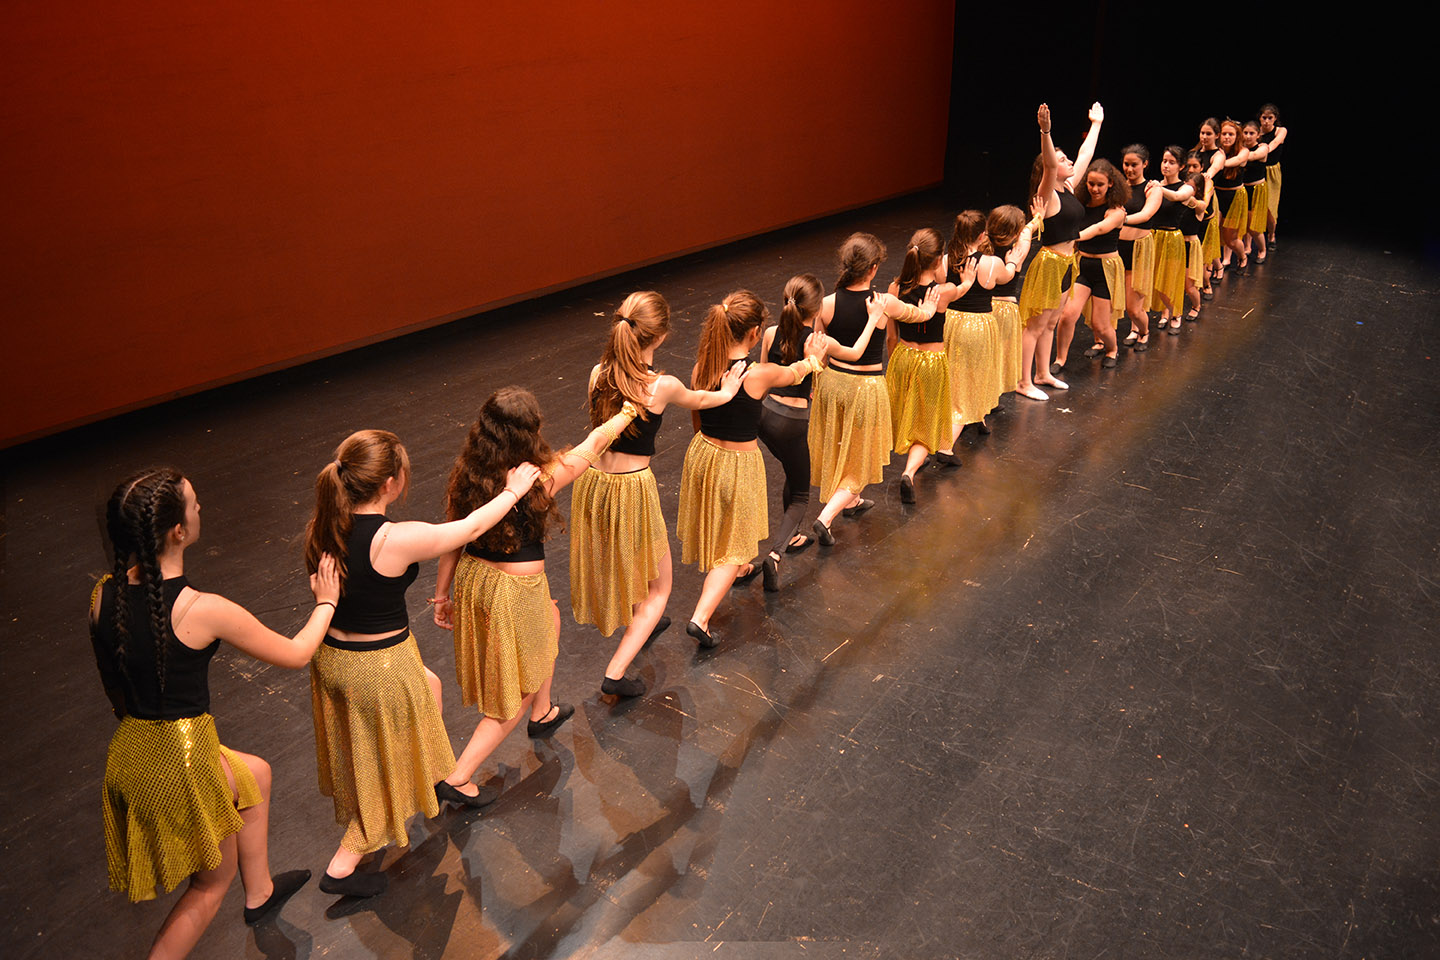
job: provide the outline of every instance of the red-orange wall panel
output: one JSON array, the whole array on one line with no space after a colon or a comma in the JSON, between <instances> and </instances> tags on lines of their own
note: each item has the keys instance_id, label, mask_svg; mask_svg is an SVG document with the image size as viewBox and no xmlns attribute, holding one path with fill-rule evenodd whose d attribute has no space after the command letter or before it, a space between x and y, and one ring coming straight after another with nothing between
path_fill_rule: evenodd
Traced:
<instances>
[{"instance_id":1,"label":"red-orange wall panel","mask_svg":"<svg viewBox=\"0 0 1440 960\"><path fill-rule=\"evenodd\" d=\"M4 185L5 369L0 446L151 401L380 338L576 281L937 183L943 175L953 4L918 0L894 10L858 0L812 3L376 3L76 3L9 4L0 15Z\"/></svg>"}]
</instances>

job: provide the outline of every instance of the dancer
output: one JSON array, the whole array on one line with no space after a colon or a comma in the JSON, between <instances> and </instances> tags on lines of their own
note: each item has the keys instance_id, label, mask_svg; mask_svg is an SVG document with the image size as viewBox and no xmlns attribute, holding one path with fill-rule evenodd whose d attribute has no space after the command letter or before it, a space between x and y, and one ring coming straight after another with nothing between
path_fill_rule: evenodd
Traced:
<instances>
[{"instance_id":1,"label":"dancer","mask_svg":"<svg viewBox=\"0 0 1440 960\"><path fill-rule=\"evenodd\" d=\"M992 210L986 221L985 232L995 256L1000 257L1003 265L992 291L992 311L1002 339L1002 381L1006 392L1018 390L1023 374L1023 335L1025 324L1020 318L1018 299L1023 280L1022 268L1028 255L1033 237L1043 222L1043 206L1032 198L1032 219L1026 223L1024 212L1012 205L1003 205Z\"/></svg>"},{"instance_id":2,"label":"dancer","mask_svg":"<svg viewBox=\"0 0 1440 960\"><path fill-rule=\"evenodd\" d=\"M761 564L765 591L778 592L781 552L796 553L808 548L814 541L810 536L798 533L810 501L809 408L814 376L808 373L798 384L783 384L770 390L762 402L758 429L759 439L781 464L785 477L782 489L783 514L779 533ZM814 275L805 274L790 278L782 293L784 300L778 325L766 328L761 339L760 361L785 366L801 361L815 321L824 303L823 287ZM867 347L875 326L869 322L856 343L847 346L825 337L810 340L818 353L844 360L857 361Z\"/></svg>"},{"instance_id":3,"label":"dancer","mask_svg":"<svg viewBox=\"0 0 1440 960\"><path fill-rule=\"evenodd\" d=\"M1208 275L1208 265L1200 235L1206 220L1209 198L1205 195L1209 182L1198 170L1186 174L1185 182L1190 188L1190 196L1182 201L1185 208L1180 215L1180 230L1185 246L1186 269L1185 278L1185 296L1193 305L1185 317L1187 321L1196 321L1200 313Z\"/></svg>"},{"instance_id":4,"label":"dancer","mask_svg":"<svg viewBox=\"0 0 1440 960\"><path fill-rule=\"evenodd\" d=\"M1074 291L1057 318L1054 330L1055 356L1049 367L1052 377L1063 371L1068 360L1068 353L1083 304ZM1103 111L1097 102L1090 110L1091 130L1078 155L1074 170L1070 177L1059 177L1067 191L1075 195L1083 204L1085 200L1082 187L1086 182L1086 175L1089 165L1086 161L1093 156L1103 116ZM1057 380L1049 382L1059 388L1069 388ZM1049 359L1049 349L1043 349L1045 359ZM1080 264L1077 258L1077 271Z\"/></svg>"},{"instance_id":5,"label":"dancer","mask_svg":"<svg viewBox=\"0 0 1440 960\"><path fill-rule=\"evenodd\" d=\"M1219 269L1221 251L1218 221L1218 204L1212 181L1205 171L1201 151L1193 150L1186 156L1186 175L1200 174L1204 181L1204 188L1200 196L1203 210L1193 204L1201 223L1200 229L1203 273L1202 300L1209 301L1215 299L1212 282L1213 272Z\"/></svg>"},{"instance_id":6,"label":"dancer","mask_svg":"<svg viewBox=\"0 0 1440 960\"><path fill-rule=\"evenodd\" d=\"M591 431L580 445L555 455L541 434L542 417L537 400L528 390L509 385L486 399L451 470L446 493L446 516L459 517L491 497L508 505L500 520L439 555L434 620L439 627L453 630L456 672L464 704L477 706L482 716L440 790L465 789L480 766L528 713L527 736L547 740L573 715L573 706L551 700L554 664L558 654L559 612L551 597L545 572L545 541L550 521L558 517L555 495L592 465L637 416L637 408L628 400L621 403L619 411ZM537 481L527 464L544 464ZM500 501L508 491L515 500Z\"/></svg>"},{"instance_id":7,"label":"dancer","mask_svg":"<svg viewBox=\"0 0 1440 960\"><path fill-rule=\"evenodd\" d=\"M92 590L89 616L91 640L104 689L120 722L107 751L102 809L110 886L136 902L155 898L157 885L167 892L189 876L190 883L165 919L150 948L151 958L185 957L212 921L238 868L245 891L244 921L251 926L274 914L311 876L307 869L270 877L268 861L268 820L272 770L263 759L221 746L209 708L208 667L222 640L255 659L291 668L302 667L320 644L340 594L334 559L324 556L309 583L317 605L293 639L270 631L245 609L219 595L197 592L184 576L184 553L200 536L200 506L191 483L172 468L157 468L128 477L117 486L106 505L106 526L114 567Z\"/></svg>"},{"instance_id":8,"label":"dancer","mask_svg":"<svg viewBox=\"0 0 1440 960\"><path fill-rule=\"evenodd\" d=\"M1185 288L1186 262L1186 245L1180 229L1181 217L1190 214L1184 203L1193 196L1193 188L1179 179L1184 153L1182 148L1172 145L1163 150L1161 161L1162 182L1157 189L1161 196L1161 202L1151 222L1154 229L1154 246L1153 293L1148 309L1160 311L1160 325L1168 324L1170 334L1178 333ZM1198 315L1198 299L1196 309L1187 319L1193 321Z\"/></svg>"},{"instance_id":9,"label":"dancer","mask_svg":"<svg viewBox=\"0 0 1440 960\"><path fill-rule=\"evenodd\" d=\"M932 451L938 464L952 467L960 464L953 451L955 431L950 391L949 368L945 353L945 318L942 312L960 291L944 281L943 241L937 231L925 227L912 235L899 277L890 284L887 293L913 306L921 306L932 291L938 288L935 315L917 323L899 323L886 327L894 336L885 377L890 409L894 452L907 457L899 483L901 503L915 504L914 478ZM973 264L965 264L966 282L973 280Z\"/></svg>"},{"instance_id":10,"label":"dancer","mask_svg":"<svg viewBox=\"0 0 1440 960\"><path fill-rule=\"evenodd\" d=\"M1253 252L1256 264L1263 264L1266 259L1266 234L1269 206L1269 193L1266 161L1270 148L1260 140L1260 124L1251 119L1242 126L1242 144L1249 153L1249 160L1244 169L1243 180L1249 193L1250 207L1249 219L1245 229L1244 245L1247 255Z\"/></svg>"},{"instance_id":11,"label":"dancer","mask_svg":"<svg viewBox=\"0 0 1440 960\"><path fill-rule=\"evenodd\" d=\"M682 545L682 561L696 564L706 576L686 631L704 649L718 645L720 637L709 629L711 617L727 591L738 581L750 580L760 569L751 559L768 534L764 465L757 442L762 400L772 388L798 384L821 368L813 338L805 357L787 366L768 363L751 364L737 393L728 403L699 412L699 428L688 447L682 472L677 533ZM692 374L692 389L712 389L732 363L743 361L761 339L761 326L769 314L764 304L750 290L731 293L708 310L701 333L697 359Z\"/></svg>"},{"instance_id":12,"label":"dancer","mask_svg":"<svg viewBox=\"0 0 1440 960\"><path fill-rule=\"evenodd\" d=\"M1082 183L1094 152L1103 118L1103 109L1097 101L1089 112L1090 129L1072 166L1064 153L1055 149L1051 137L1051 117L1048 105L1042 104L1036 114L1041 136L1041 152L1032 166L1030 193L1044 203L1045 227L1042 250L1027 270L1019 302L1019 312L1026 325L1022 345L1022 378L1016 393L1041 402L1050 398L1037 384L1049 385L1057 389L1068 389L1068 384L1055 378L1049 365L1056 330L1070 311L1074 298L1068 294L1079 267L1073 248L1084 206L1074 194L1074 185ZM1079 306L1073 307L1078 318ZM1073 319L1069 328L1073 336Z\"/></svg>"},{"instance_id":13,"label":"dancer","mask_svg":"<svg viewBox=\"0 0 1440 960\"><path fill-rule=\"evenodd\" d=\"M1249 202L1242 176L1250 153L1240 144L1241 127L1237 122L1227 119L1221 125L1219 140L1220 150L1223 155L1220 173L1214 177L1221 215L1222 263L1216 279L1222 278L1225 269L1229 267L1233 254L1238 254L1240 258L1237 268L1242 273L1248 269L1248 259L1241 238L1249 223Z\"/></svg>"},{"instance_id":14,"label":"dancer","mask_svg":"<svg viewBox=\"0 0 1440 960\"><path fill-rule=\"evenodd\" d=\"M977 210L966 210L957 215L947 250L947 262L950 283L955 295L948 304L945 316L945 354L948 365L953 422L951 446L967 423L978 423L981 433L990 433L983 417L997 405L1003 386L997 379L999 336L992 309L991 292L1005 267L1000 258L994 255L984 237L985 215Z\"/></svg>"},{"instance_id":15,"label":"dancer","mask_svg":"<svg viewBox=\"0 0 1440 960\"><path fill-rule=\"evenodd\" d=\"M836 516L856 517L875 505L860 495L867 485L881 481L884 466L888 463L893 440L889 399L882 375L883 339L871 337L865 350L852 361L837 356L816 379L808 440L812 471L825 504L812 527L820 544L829 547L835 542L831 526ZM929 298L918 308L885 293L872 295L871 284L887 253L883 244L871 234L854 233L841 245L838 256L840 274L834 292L825 298L816 321L817 330L844 344L858 339L871 312L877 311L880 329L890 320L914 322L934 316L934 302Z\"/></svg>"},{"instance_id":16,"label":"dancer","mask_svg":"<svg viewBox=\"0 0 1440 960\"><path fill-rule=\"evenodd\" d=\"M1281 159L1289 128L1278 125L1278 108L1272 103L1265 103L1259 110L1261 132L1260 141L1268 146L1266 161L1266 179L1269 195L1268 226L1268 243L1270 250L1276 247L1276 230L1282 181Z\"/></svg>"},{"instance_id":17,"label":"dancer","mask_svg":"<svg viewBox=\"0 0 1440 960\"><path fill-rule=\"evenodd\" d=\"M675 377L653 370L654 354L669 334L670 310L664 298L653 290L629 294L613 318L602 361L590 373L589 405L591 426L598 426L617 413L628 399L641 414L573 484L569 560L572 612L577 623L593 623L606 638L622 625L628 625L604 673L600 690L606 696L635 697L646 692L643 678L626 674L640 650L668 627L671 619L663 615L672 586L672 564L668 533L660 508L658 489L650 465L664 412L671 404L695 411L728 403L740 385L741 364L726 372L716 391L691 391Z\"/></svg>"},{"instance_id":18,"label":"dancer","mask_svg":"<svg viewBox=\"0 0 1440 960\"><path fill-rule=\"evenodd\" d=\"M494 800L496 794L473 786L460 790L442 782L455 760L442 720L439 678L424 666L410 627L404 594L418 574L419 563L452 551L497 523L539 472L531 465L517 466L493 500L444 524L390 521L385 511L407 491L410 477L409 456L393 432L363 429L347 437L315 479L316 507L306 532L306 569L316 572L326 554L333 555L344 589L324 640L311 663L312 705L321 793L332 798L337 822L347 828L319 886L329 894L365 897L382 893L388 883L383 873L356 874L355 869L364 857L389 845L408 846L406 821L416 813L437 817L441 800L474 807Z\"/></svg>"},{"instance_id":19,"label":"dancer","mask_svg":"<svg viewBox=\"0 0 1440 960\"><path fill-rule=\"evenodd\" d=\"M1125 269L1125 311L1131 319L1131 327L1123 344L1141 353L1149 349L1149 304L1153 295L1154 239L1151 231L1154 215L1159 208L1161 198L1158 183L1144 179L1150 156L1145 145L1136 143L1125 147L1122 156L1122 171L1130 187L1130 195L1126 205L1126 219L1119 232L1118 251Z\"/></svg>"},{"instance_id":20,"label":"dancer","mask_svg":"<svg viewBox=\"0 0 1440 960\"><path fill-rule=\"evenodd\" d=\"M1124 281L1124 266L1118 251L1119 230L1126 220L1125 205L1130 193L1129 185L1109 161L1097 159L1090 166L1085 183L1088 197L1075 247L1080 257L1076 296L1082 308L1091 300L1090 326L1097 341L1085 354L1092 357L1103 353L1102 366L1108 369L1117 365L1118 344L1116 334L1118 318L1123 311Z\"/></svg>"}]
</instances>

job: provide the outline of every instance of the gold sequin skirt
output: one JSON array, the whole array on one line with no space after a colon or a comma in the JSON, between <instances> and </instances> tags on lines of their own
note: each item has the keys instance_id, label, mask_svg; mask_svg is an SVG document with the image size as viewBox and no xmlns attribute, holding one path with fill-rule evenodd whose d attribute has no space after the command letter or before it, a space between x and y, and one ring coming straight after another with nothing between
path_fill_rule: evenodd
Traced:
<instances>
[{"instance_id":1,"label":"gold sequin skirt","mask_svg":"<svg viewBox=\"0 0 1440 960\"><path fill-rule=\"evenodd\" d=\"M1134 242L1131 276L1131 287L1141 298L1142 304L1151 299L1153 294L1156 239L1152 231ZM1124 297L1122 293L1122 306Z\"/></svg>"},{"instance_id":2,"label":"gold sequin skirt","mask_svg":"<svg viewBox=\"0 0 1440 960\"><path fill-rule=\"evenodd\" d=\"M1044 311L1059 306L1062 300L1062 282L1066 272L1070 274L1072 285L1078 274L1078 261L1075 255L1063 256L1045 247L1032 261L1026 273L1019 302L1019 309L1022 319L1026 320Z\"/></svg>"},{"instance_id":3,"label":"gold sequin skirt","mask_svg":"<svg viewBox=\"0 0 1440 960\"><path fill-rule=\"evenodd\" d=\"M1210 264L1220 259L1221 253L1220 219L1217 212L1207 221L1203 237L1203 245L1204 264Z\"/></svg>"},{"instance_id":4,"label":"gold sequin skirt","mask_svg":"<svg viewBox=\"0 0 1440 960\"><path fill-rule=\"evenodd\" d=\"M1280 164L1276 163L1267 167L1266 182L1268 189L1268 205L1269 215L1278 221L1278 210L1283 179Z\"/></svg>"},{"instance_id":5,"label":"gold sequin skirt","mask_svg":"<svg viewBox=\"0 0 1440 960\"><path fill-rule=\"evenodd\" d=\"M1203 244L1199 236L1185 237L1186 251L1186 279L1198 288L1203 286L1205 261Z\"/></svg>"},{"instance_id":6,"label":"gold sequin skirt","mask_svg":"<svg viewBox=\"0 0 1440 960\"><path fill-rule=\"evenodd\" d=\"M1269 194L1268 179L1254 184L1250 188L1251 194L1250 201L1249 232L1263 232L1267 229L1269 212Z\"/></svg>"},{"instance_id":7,"label":"gold sequin skirt","mask_svg":"<svg viewBox=\"0 0 1440 960\"><path fill-rule=\"evenodd\" d=\"M952 407L963 424L978 422L998 404L999 395L996 327L992 313L975 313L947 310L945 325L946 355L950 365L950 395Z\"/></svg>"},{"instance_id":8,"label":"gold sequin skirt","mask_svg":"<svg viewBox=\"0 0 1440 960\"><path fill-rule=\"evenodd\" d=\"M1117 252L1099 257L1104 273L1106 290L1092 290L1082 310L1087 323L1093 329L1093 304L1096 298L1108 299L1110 315L1108 319L1112 329L1118 329L1118 320L1125 312L1124 263ZM1153 238L1146 237L1145 249L1142 253L1142 241L1137 240L1135 244L1135 264L1141 264L1143 255L1148 259L1153 256Z\"/></svg>"},{"instance_id":9,"label":"gold sequin skirt","mask_svg":"<svg viewBox=\"0 0 1440 960\"><path fill-rule=\"evenodd\" d=\"M218 868L223 858L219 843L244 826L238 810L258 804L262 798L255 776L233 751L219 744L212 715L204 714L196 717L170 721L124 717L109 744L102 795L102 812L110 887L137 902L155 898L157 884L167 893L195 872ZM229 788L221 761L223 755L235 778L239 803Z\"/></svg>"},{"instance_id":10,"label":"gold sequin skirt","mask_svg":"<svg viewBox=\"0 0 1440 960\"><path fill-rule=\"evenodd\" d=\"M948 362L944 352L920 350L900 342L891 353L885 376L890 405L894 453L906 454L912 445L919 444L931 451L949 448L953 435Z\"/></svg>"},{"instance_id":11,"label":"gold sequin skirt","mask_svg":"<svg viewBox=\"0 0 1440 960\"><path fill-rule=\"evenodd\" d=\"M696 564L702 573L723 565L748 563L757 555L759 544L769 537L764 460L758 449L739 451L721 448L697 432L688 447L683 464L676 533L682 544L682 562Z\"/></svg>"},{"instance_id":12,"label":"gold sequin skirt","mask_svg":"<svg viewBox=\"0 0 1440 960\"><path fill-rule=\"evenodd\" d=\"M544 572L516 576L464 553L457 566L453 589L455 654L457 677L465 705L476 705L488 717L505 722L520 711L523 698L537 691L552 674L558 653L558 618Z\"/></svg>"},{"instance_id":13,"label":"gold sequin skirt","mask_svg":"<svg viewBox=\"0 0 1440 960\"><path fill-rule=\"evenodd\" d=\"M1016 388L1022 375L1023 357L1022 339L1024 324L1021 319L1017 302L997 299L992 301L992 310L1001 339L1000 369L1001 373L1001 393L1010 392Z\"/></svg>"},{"instance_id":14,"label":"gold sequin skirt","mask_svg":"<svg viewBox=\"0 0 1440 960\"><path fill-rule=\"evenodd\" d=\"M1231 191L1217 191L1218 195L1230 194L1230 202L1223 219L1222 227L1239 232L1245 232L1249 221L1249 196L1245 187L1241 186Z\"/></svg>"},{"instance_id":15,"label":"gold sequin skirt","mask_svg":"<svg viewBox=\"0 0 1440 960\"><path fill-rule=\"evenodd\" d=\"M593 623L604 637L632 621L632 606L647 597L650 582L659 576L660 563L669 548L668 533L661 511L656 480L649 467L626 473L610 474L592 467L573 481L570 525L571 537L569 556L572 612L576 623Z\"/></svg>"},{"instance_id":16,"label":"gold sequin skirt","mask_svg":"<svg viewBox=\"0 0 1440 960\"><path fill-rule=\"evenodd\" d=\"M1161 310L1165 307L1160 295L1168 297L1172 308L1177 311L1181 310L1184 293L1186 270L1186 248L1185 239L1178 228L1172 229L1160 229L1155 231L1154 281L1153 292L1148 305L1149 310Z\"/></svg>"},{"instance_id":17,"label":"gold sequin skirt","mask_svg":"<svg viewBox=\"0 0 1440 960\"><path fill-rule=\"evenodd\" d=\"M341 844L351 853L367 854L391 844L408 845L405 822L417 812L433 818L440 812L433 785L450 774L456 760L428 681L413 634L399 644L376 650L345 650L322 644L311 662L311 687L320 793L332 798L337 823L349 825Z\"/></svg>"},{"instance_id":18,"label":"gold sequin skirt","mask_svg":"<svg viewBox=\"0 0 1440 960\"><path fill-rule=\"evenodd\" d=\"M828 501L841 487L857 495L865 486L881 481L893 447L892 422L885 377L875 374L854 374L831 367L816 374L808 436L812 481L820 488L822 501Z\"/></svg>"}]
</instances>

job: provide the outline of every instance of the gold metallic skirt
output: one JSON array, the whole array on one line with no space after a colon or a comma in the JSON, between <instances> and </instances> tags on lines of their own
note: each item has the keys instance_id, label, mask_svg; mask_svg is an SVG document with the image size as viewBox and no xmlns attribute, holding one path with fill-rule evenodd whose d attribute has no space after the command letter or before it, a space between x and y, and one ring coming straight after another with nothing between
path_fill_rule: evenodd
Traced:
<instances>
[{"instance_id":1,"label":"gold metallic skirt","mask_svg":"<svg viewBox=\"0 0 1440 960\"><path fill-rule=\"evenodd\" d=\"M993 312L975 313L947 310L945 325L946 354L950 365L950 400L956 414L963 424L978 422L998 404L1000 389L998 381L998 340Z\"/></svg>"},{"instance_id":2,"label":"gold metallic skirt","mask_svg":"<svg viewBox=\"0 0 1440 960\"><path fill-rule=\"evenodd\" d=\"M341 843L350 853L366 854L391 844L408 845L405 821L418 812L432 818L440 812L433 785L450 774L456 760L425 673L413 634L399 644L374 651L343 650L322 643L311 662L312 703L320 792L333 799L336 822L349 825Z\"/></svg>"},{"instance_id":3,"label":"gold metallic skirt","mask_svg":"<svg viewBox=\"0 0 1440 960\"><path fill-rule=\"evenodd\" d=\"M1062 284L1065 274L1069 272L1072 284L1079 274L1076 255L1064 256L1044 247L1040 252L1032 261L1026 273L1019 302L1019 309L1022 319L1027 320L1044 311L1059 306L1062 300Z\"/></svg>"},{"instance_id":4,"label":"gold metallic skirt","mask_svg":"<svg viewBox=\"0 0 1440 960\"><path fill-rule=\"evenodd\" d=\"M1269 212L1269 194L1268 179L1251 185L1249 224L1249 232L1263 232L1267 229Z\"/></svg>"},{"instance_id":5,"label":"gold metallic skirt","mask_svg":"<svg viewBox=\"0 0 1440 960\"><path fill-rule=\"evenodd\" d=\"M219 867L223 857L219 844L244 825L238 811L257 804L263 799L253 774L234 752L219 744L212 715L170 721L124 717L109 744L102 796L102 812L110 887L137 902L155 898L157 885L167 892L194 873ZM232 795L221 761L223 755L236 781L238 800Z\"/></svg>"},{"instance_id":6,"label":"gold metallic skirt","mask_svg":"<svg viewBox=\"0 0 1440 960\"><path fill-rule=\"evenodd\" d=\"M822 501L827 501L841 487L857 495L865 486L882 481L884 467L888 464L893 443L891 414L885 378L877 374L855 374L830 367L816 374L808 433L812 482L820 488Z\"/></svg>"},{"instance_id":7,"label":"gold metallic skirt","mask_svg":"<svg viewBox=\"0 0 1440 960\"><path fill-rule=\"evenodd\" d=\"M682 562L696 564L702 573L723 565L749 563L757 554L759 544L769 537L764 460L758 449L739 451L721 448L697 432L689 445L683 464L676 533L682 544Z\"/></svg>"},{"instance_id":8,"label":"gold metallic skirt","mask_svg":"<svg viewBox=\"0 0 1440 960\"><path fill-rule=\"evenodd\" d=\"M1187 256L1185 278L1198 288L1203 286L1205 261L1203 243L1198 235L1185 238Z\"/></svg>"},{"instance_id":9,"label":"gold metallic skirt","mask_svg":"<svg viewBox=\"0 0 1440 960\"><path fill-rule=\"evenodd\" d=\"M1001 377L1001 393L1014 391L1022 375L1023 357L1022 337L1024 324L1020 317L1018 303L997 299L992 301L992 311L1001 339L1000 373Z\"/></svg>"},{"instance_id":10,"label":"gold metallic skirt","mask_svg":"<svg viewBox=\"0 0 1440 960\"><path fill-rule=\"evenodd\" d=\"M1249 195L1245 187L1241 186L1232 191L1217 190L1217 195L1222 195L1228 192L1231 196L1229 207L1225 213L1222 224L1223 228L1241 232L1246 232L1249 219Z\"/></svg>"},{"instance_id":11,"label":"gold metallic skirt","mask_svg":"<svg viewBox=\"0 0 1440 960\"><path fill-rule=\"evenodd\" d=\"M1118 320L1125 312L1124 264L1118 253L1098 257L1102 264L1107 290L1092 290L1083 308L1083 314L1088 325L1094 330L1093 313L1093 304L1096 298L1108 299L1110 315L1108 319L1112 329L1118 329ZM1141 241L1137 240L1135 244L1135 262L1138 268L1143 256L1147 259L1153 256L1153 239L1146 237L1143 250Z\"/></svg>"},{"instance_id":12,"label":"gold metallic skirt","mask_svg":"<svg viewBox=\"0 0 1440 960\"><path fill-rule=\"evenodd\" d=\"M931 451L949 448L952 436L952 409L950 400L949 365L945 353L940 351L922 351L900 342L891 353L885 376L890 405L894 453L906 454L912 445L919 444Z\"/></svg>"},{"instance_id":13,"label":"gold metallic skirt","mask_svg":"<svg viewBox=\"0 0 1440 960\"><path fill-rule=\"evenodd\" d=\"M1276 163L1267 167L1266 182L1268 189L1268 205L1269 215L1278 221L1278 212L1282 182L1281 164Z\"/></svg>"},{"instance_id":14,"label":"gold metallic skirt","mask_svg":"<svg viewBox=\"0 0 1440 960\"><path fill-rule=\"evenodd\" d=\"M1133 265L1131 272L1131 287L1140 296L1142 304L1152 299L1153 293L1156 239L1153 231L1134 242ZM1122 309L1124 299L1122 294Z\"/></svg>"},{"instance_id":15,"label":"gold metallic skirt","mask_svg":"<svg viewBox=\"0 0 1440 960\"><path fill-rule=\"evenodd\" d=\"M539 689L552 674L558 651L558 618L544 572L522 575L510 574L465 553L457 566L454 584L454 638L456 670L464 704L477 706L488 717L504 722L519 713L523 698Z\"/></svg>"},{"instance_id":16,"label":"gold metallic skirt","mask_svg":"<svg viewBox=\"0 0 1440 960\"><path fill-rule=\"evenodd\" d=\"M574 480L570 523L571 539L569 557L572 611L576 623L593 623L604 637L632 621L632 606L647 597L650 582L658 577L660 562L669 548L668 533L662 516L655 477L649 467L626 473L610 474L592 467Z\"/></svg>"},{"instance_id":17,"label":"gold metallic skirt","mask_svg":"<svg viewBox=\"0 0 1440 960\"><path fill-rule=\"evenodd\" d=\"M1156 247L1154 261L1154 281L1153 292L1148 305L1149 310L1162 310L1165 306L1160 294L1167 296L1172 309L1178 312L1182 309L1186 270L1186 249L1185 240L1180 229L1158 229L1154 233Z\"/></svg>"},{"instance_id":18,"label":"gold metallic skirt","mask_svg":"<svg viewBox=\"0 0 1440 960\"><path fill-rule=\"evenodd\" d=\"M1203 237L1203 248L1204 264L1208 265L1220 259L1221 255L1220 219L1217 213L1210 217L1205 226Z\"/></svg>"}]
</instances>

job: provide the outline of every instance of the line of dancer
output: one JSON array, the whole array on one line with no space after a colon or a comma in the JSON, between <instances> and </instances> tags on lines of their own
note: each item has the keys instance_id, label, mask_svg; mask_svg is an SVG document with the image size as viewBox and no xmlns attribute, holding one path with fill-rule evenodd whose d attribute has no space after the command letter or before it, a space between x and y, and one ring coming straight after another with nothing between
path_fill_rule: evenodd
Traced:
<instances>
[{"instance_id":1,"label":"line of dancer","mask_svg":"<svg viewBox=\"0 0 1440 960\"><path fill-rule=\"evenodd\" d=\"M691 411L695 431L684 456L676 530L684 561L705 575L684 631L704 650L723 642L712 621L730 590L760 575L766 592L782 589L782 561L813 546L834 547L837 519L863 516L892 454L904 457L898 500L914 505L921 468L954 469L961 430L972 424L984 434L1004 392L1043 402L1062 382L1079 318L1086 313L1095 342L1083 354L1114 368L1121 348L1144 352L1154 331L1175 335L1215 294L1215 282L1275 251L1285 129L1272 103L1250 122L1204 120L1195 149L1167 146L1159 155L1160 180L1145 179L1151 152L1141 143L1124 147L1119 167L1096 155L1105 112L1097 102L1074 162L1053 145L1049 106L1038 107L1040 151L1033 164L1028 205L959 212L945 237L930 226L915 231L887 288L875 289L888 250L874 235L855 232L840 244L831 292L811 273L796 274L778 292L778 322L760 295L737 289L707 309L689 382L655 368L655 354L670 332L670 307L657 291L633 292L616 310L588 385L589 434L558 453L547 442L536 397L515 385L486 398L451 469L440 522L394 521L387 513L408 491L412 467L401 439L385 430L361 430L344 439L318 474L303 556L316 606L294 637L274 632L237 604L188 584L183 557L200 536L200 506L194 486L173 468L153 468L123 479L106 505L112 568L91 593L90 634L104 687L120 723L106 757L103 810L110 885L138 902L190 880L154 940L151 957L184 957L207 927L236 872L242 877L247 925L270 918L312 876L307 869L270 874L267 843L271 774L265 760L221 746L209 708L208 666L221 641L267 663L310 670L318 779L343 833L318 885L327 894L371 898L387 888L383 871L357 869L369 854L408 843L407 821L438 816L443 805L483 808L500 795L475 775L524 717L529 738L551 738L574 713L551 691L561 625L545 572L546 537L558 518L557 495L572 485L569 566L572 619L619 639L599 678L600 694L613 701L647 692L633 662L667 627L672 578L670 539L651 465L664 416L671 406ZM423 664L405 596L426 561L437 562L433 622L452 633L460 700L479 714L458 757L442 721L442 680ZM781 467L783 516L772 537L762 443ZM806 529L812 486L819 488L819 513Z\"/></svg>"}]
</instances>

